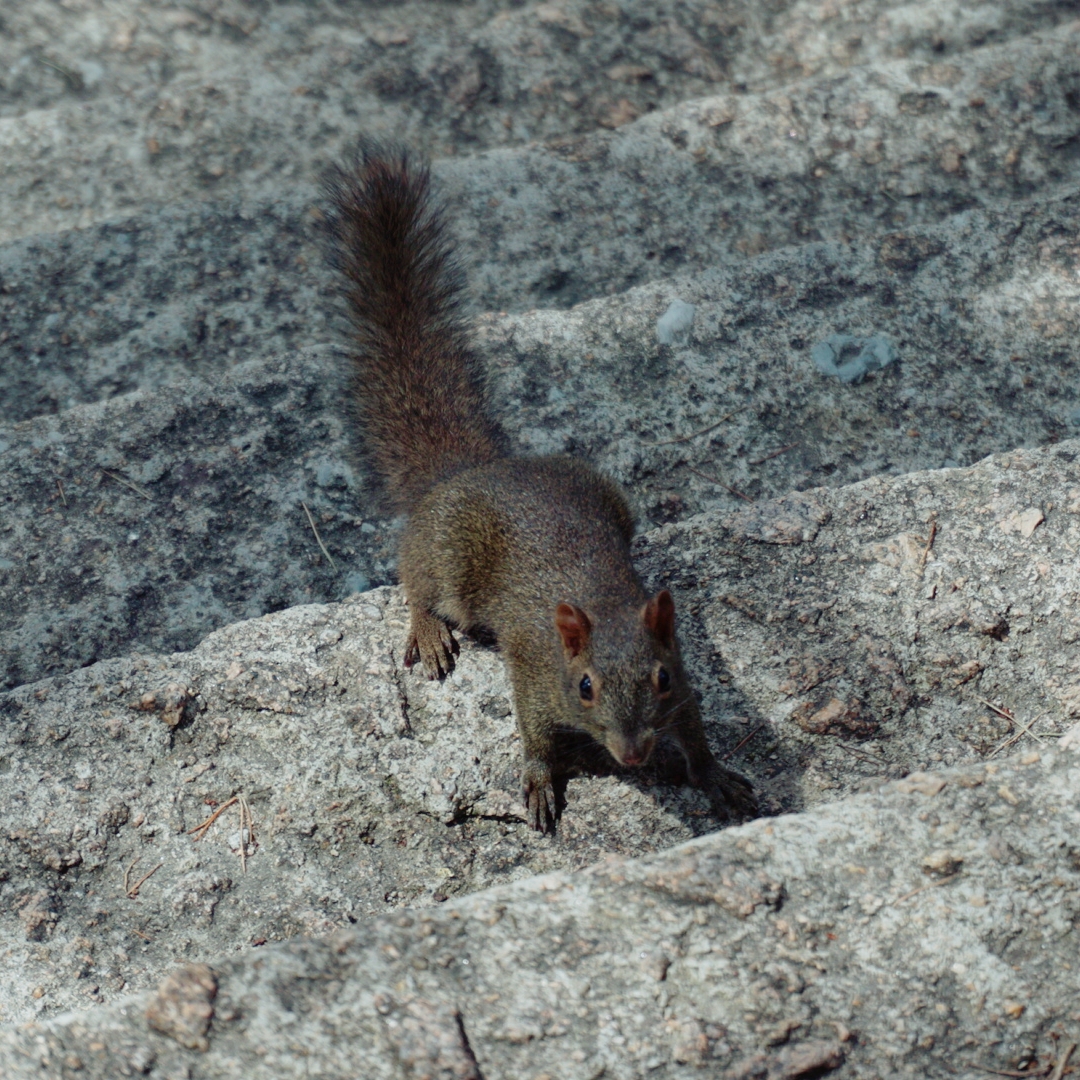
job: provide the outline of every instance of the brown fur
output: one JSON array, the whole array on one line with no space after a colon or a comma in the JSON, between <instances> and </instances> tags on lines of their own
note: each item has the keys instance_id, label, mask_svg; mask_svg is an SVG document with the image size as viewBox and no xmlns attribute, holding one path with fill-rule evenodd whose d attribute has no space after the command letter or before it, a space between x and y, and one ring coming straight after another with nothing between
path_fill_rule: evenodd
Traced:
<instances>
[{"instance_id":1,"label":"brown fur","mask_svg":"<svg viewBox=\"0 0 1080 1080\"><path fill-rule=\"evenodd\" d=\"M454 259L439 207L432 206L428 168L412 164L405 150L388 152L373 144L362 144L351 166L331 169L324 182L334 212L329 228L335 242L334 261L347 282L345 291L354 330L354 410L363 434L364 446L397 512L409 511L429 487L462 469L504 456L505 438L499 425L489 417L485 374L468 341L468 333L461 312L462 274Z\"/></svg>"},{"instance_id":2,"label":"brown fur","mask_svg":"<svg viewBox=\"0 0 1080 1080\"><path fill-rule=\"evenodd\" d=\"M749 783L717 762L708 747L696 699L682 665L675 633L673 600L666 590L648 598L630 560L633 519L619 486L586 463L564 455L535 458L507 457L502 433L488 411L485 382L459 314L460 275L453 262L440 210L430 204L428 170L410 163L405 153L367 146L350 168L335 170L329 181L338 264L345 274L356 333L356 408L369 454L397 508L408 512L398 566L412 615L405 664L420 660L432 679L452 671L457 645L450 627L495 635L507 659L524 753L523 786L530 823L540 831L553 827L557 810L553 785L569 770L557 751L560 731L585 732L624 765L641 765L661 738L674 742L685 758L688 780L705 790L720 815L751 813L756 808Z\"/></svg>"}]
</instances>

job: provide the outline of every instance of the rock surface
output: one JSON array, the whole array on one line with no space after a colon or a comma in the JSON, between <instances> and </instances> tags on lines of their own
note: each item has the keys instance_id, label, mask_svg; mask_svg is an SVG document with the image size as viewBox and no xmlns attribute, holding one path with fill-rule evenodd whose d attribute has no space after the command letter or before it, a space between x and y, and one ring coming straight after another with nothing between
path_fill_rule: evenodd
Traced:
<instances>
[{"instance_id":1,"label":"rock surface","mask_svg":"<svg viewBox=\"0 0 1080 1080\"><path fill-rule=\"evenodd\" d=\"M1014 214L1016 231L1047 202L1075 193L1075 148L1080 137L1080 21L969 52L947 65L900 59L830 77L817 75L775 91L718 96L671 105L618 129L436 162L477 301L483 310L563 306L672 275L726 267L767 250L823 240L884 246L883 265L904 277L940 256L948 241L902 235L965 210L996 209ZM0 384L12 396L11 417L23 418L174 379L181 373L203 374L252 356L325 339L330 278L321 265L311 217L319 211L313 163L300 183L278 179L269 197L232 184L211 204L182 202L163 212L154 201L130 205L131 218L52 239L29 238L0 247L0 343L11 358ZM1043 259L1070 266L1075 257L1068 223L1044 237ZM1034 283L1024 283L1016 300L1044 301L1040 324L1053 336L1062 316ZM809 257L784 274L809 288L820 270ZM3 219L56 226L50 218L37 220L24 199ZM366 127L358 119L348 124L349 140ZM963 277L995 268L961 266ZM259 145L279 147L268 132Z\"/></svg>"},{"instance_id":2,"label":"rock surface","mask_svg":"<svg viewBox=\"0 0 1080 1080\"><path fill-rule=\"evenodd\" d=\"M572 780L566 812L554 843L525 829L517 794L519 757L504 669L495 650L466 646L454 675L439 685L403 668L400 655L408 618L398 589L382 589L333 605L298 606L214 632L191 653L112 660L0 695L0 757L9 794L0 823L0 938L17 974L0 997L0 1006L13 1020L33 1009L51 1012L153 984L177 956L203 961L220 948L328 930L403 905L420 906L534 873L578 869L612 852L632 857L717 828L700 794L668 784L661 770ZM916 770L982 762L1023 747L1043 751L1080 715L1080 560L1080 441L1000 455L971 468L920 473L783 496L734 513L713 511L642 535L636 557L650 586L671 588L715 749L754 780L767 813L807 809ZM225 815L203 834L191 831L223 806ZM246 823L233 796L243 797L255 824Z\"/></svg>"},{"instance_id":3,"label":"rock surface","mask_svg":"<svg viewBox=\"0 0 1080 1080\"><path fill-rule=\"evenodd\" d=\"M556 0L552 3L468 2L270 4L228 0L192 0L181 7L165 7L140 0L72 1L62 4L28 3L6 15L0 40L0 153L6 180L0 204L3 238L86 225L185 197L214 199L230 191L272 195L309 180L354 140L359 127L405 138L439 156L624 126L643 114L723 88L737 95L764 94L807 77L827 81L913 59L923 85L965 86L955 66L1007 44L1012 52L983 82L995 124L1012 118L995 116L994 89L1003 83L1010 113L1034 114L1045 135L1068 135L1068 114L1059 110L1071 76L1068 65L1028 67L1024 40L1041 32L1051 47L1074 10L1060 0L965 4L950 0L933 6L866 0L836 5L804 0L717 4L708 0ZM912 87L917 112L948 109L935 91ZM786 140L790 103L765 107L779 123L772 134ZM1028 74L1038 77L1038 90L1013 101ZM876 110L870 103L867 114L844 118L863 127Z\"/></svg>"},{"instance_id":4,"label":"rock surface","mask_svg":"<svg viewBox=\"0 0 1080 1080\"><path fill-rule=\"evenodd\" d=\"M357 1054L371 1078L556 1076L570 1080L708 1075L741 1080L811 1076L973 1077L1022 1065L1049 1070L1075 1038L1080 981L1074 945L1080 902L1077 856L1080 729L1073 730L1060 749L940 774L914 774L877 792L825 806L816 813L756 821L637 861L613 857L577 874L555 873L490 890L441 907L379 918L321 939L296 941L177 970L154 993L128 997L123 1003L2 1032L0 1045L6 1075L14 1077L127 1075L274 1078L356 1075Z\"/></svg>"},{"instance_id":5,"label":"rock surface","mask_svg":"<svg viewBox=\"0 0 1080 1080\"><path fill-rule=\"evenodd\" d=\"M814 245L759 256L743 266L649 286L564 311L482 316L478 326L501 412L517 444L530 452L580 451L627 486L645 521L655 524L796 489L847 483L872 475L971 463L1001 446L1039 445L1073 434L1080 398L1075 341L1080 331L1080 292L1074 239L1080 225L1072 200L1045 205L1027 216L967 213L931 229L889 234L871 246ZM188 649L215 626L294 603L330 600L392 579L391 529L350 464L339 403L345 360L329 345L215 371L200 363L201 377L0 428L0 498L8 508L0 527L0 599L10 618L0 630L0 680L8 686L67 670L118 651ZM901 358L855 387L822 374L812 360L812 347L832 330L883 333ZM696 306L688 340L669 347L656 342L655 321L680 297ZM312 512L332 566L311 529L304 506Z\"/></svg>"},{"instance_id":6,"label":"rock surface","mask_svg":"<svg viewBox=\"0 0 1080 1080\"><path fill-rule=\"evenodd\" d=\"M1077 142L1080 138L1080 25L1071 2L579 0L305 4L192 0L176 8L132 0L30 0L0 14L0 830L0 1074L21 1077L357 1076L388 1077L718 1077L1076 1075L1068 1047L1079 1041L1077 829L1080 692L1080 432ZM518 809L518 750L499 653L467 642L453 678L431 685L400 666L405 610L393 581L395 533L352 457L340 408L343 334L322 252L317 174L362 132L400 136L431 155L469 274L478 335L510 435L523 450L585 453L626 485L645 525L635 555L650 586L674 591L685 650L715 750L754 780L769 818L720 832L704 801L663 768L620 772L584 750L556 839L532 836ZM847 384L814 361L825 342L872 338L887 365Z\"/></svg>"}]
</instances>

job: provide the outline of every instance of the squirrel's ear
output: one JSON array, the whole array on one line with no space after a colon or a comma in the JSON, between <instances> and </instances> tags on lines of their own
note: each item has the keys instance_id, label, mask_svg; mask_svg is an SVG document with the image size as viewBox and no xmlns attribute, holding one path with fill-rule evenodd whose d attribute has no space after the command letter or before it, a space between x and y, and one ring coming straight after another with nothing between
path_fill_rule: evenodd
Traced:
<instances>
[{"instance_id":1,"label":"squirrel's ear","mask_svg":"<svg viewBox=\"0 0 1080 1080\"><path fill-rule=\"evenodd\" d=\"M675 639L675 631L674 620L675 612L673 598L668 590L662 590L648 601L642 611L642 620L645 628L657 638L665 648L669 649L673 647Z\"/></svg>"},{"instance_id":2,"label":"squirrel's ear","mask_svg":"<svg viewBox=\"0 0 1080 1080\"><path fill-rule=\"evenodd\" d=\"M591 630L591 623L585 612L579 608L566 603L560 603L555 610L555 624L568 657L572 659L581 653L587 646Z\"/></svg>"}]
</instances>

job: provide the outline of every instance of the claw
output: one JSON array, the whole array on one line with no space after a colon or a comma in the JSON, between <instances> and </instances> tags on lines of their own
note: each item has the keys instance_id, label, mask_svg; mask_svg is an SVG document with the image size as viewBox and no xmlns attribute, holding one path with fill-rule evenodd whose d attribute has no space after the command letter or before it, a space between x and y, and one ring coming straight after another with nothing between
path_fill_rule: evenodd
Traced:
<instances>
[{"instance_id":1,"label":"claw","mask_svg":"<svg viewBox=\"0 0 1080 1080\"><path fill-rule=\"evenodd\" d=\"M715 813L725 823L733 817L743 819L755 817L759 812L758 804L751 785L743 776L714 762L708 773L702 780L695 782L695 786L701 787L709 798Z\"/></svg>"},{"instance_id":2,"label":"claw","mask_svg":"<svg viewBox=\"0 0 1080 1080\"><path fill-rule=\"evenodd\" d=\"M459 654L459 646L450 629L441 621L428 613L419 611L413 613L410 637L406 647L404 659L405 666L411 668L419 658L429 680L441 679L454 669L453 657Z\"/></svg>"},{"instance_id":3,"label":"claw","mask_svg":"<svg viewBox=\"0 0 1080 1080\"><path fill-rule=\"evenodd\" d=\"M523 772L523 798L528 823L532 829L543 834L555 833L556 803L550 768L539 762L529 762Z\"/></svg>"}]
</instances>

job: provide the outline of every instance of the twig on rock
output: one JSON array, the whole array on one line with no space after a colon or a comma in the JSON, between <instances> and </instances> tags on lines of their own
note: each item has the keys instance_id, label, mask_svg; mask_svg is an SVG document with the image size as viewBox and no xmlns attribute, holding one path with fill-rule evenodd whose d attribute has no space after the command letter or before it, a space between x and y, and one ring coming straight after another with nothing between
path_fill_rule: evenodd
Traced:
<instances>
[{"instance_id":1,"label":"twig on rock","mask_svg":"<svg viewBox=\"0 0 1080 1080\"><path fill-rule=\"evenodd\" d=\"M996 756L999 752L1015 743L1025 734L1029 734L1038 742L1042 745L1046 745L1044 741L1032 730L1033 726L1044 714L1040 713L1027 724L1024 727L1020 728L1012 735L997 747L988 755L988 759Z\"/></svg>"},{"instance_id":2,"label":"twig on rock","mask_svg":"<svg viewBox=\"0 0 1080 1080\"><path fill-rule=\"evenodd\" d=\"M800 444L796 442L783 447L777 450L772 452L761 458L750 462L747 464L754 466L762 464L785 453Z\"/></svg>"},{"instance_id":3,"label":"twig on rock","mask_svg":"<svg viewBox=\"0 0 1080 1080\"><path fill-rule=\"evenodd\" d=\"M1038 1077L1046 1075L1046 1071L1049 1066L1043 1066L1033 1070L1022 1071L1016 1070L1000 1070L985 1066L975 1062L970 1062L969 1065L986 1073L1000 1076L1021 1078L1028 1077Z\"/></svg>"},{"instance_id":4,"label":"twig on rock","mask_svg":"<svg viewBox=\"0 0 1080 1080\"><path fill-rule=\"evenodd\" d=\"M690 441L699 436L713 431L735 415L750 407L748 405L744 405L730 412L712 425L686 435L668 440L650 443L644 443L645 446L651 447L655 447L678 444Z\"/></svg>"},{"instance_id":5,"label":"twig on rock","mask_svg":"<svg viewBox=\"0 0 1080 1080\"><path fill-rule=\"evenodd\" d=\"M762 722L747 735L730 751L721 759L725 761L729 759L751 740L754 736L764 728L766 724Z\"/></svg>"},{"instance_id":6,"label":"twig on rock","mask_svg":"<svg viewBox=\"0 0 1080 1080\"><path fill-rule=\"evenodd\" d=\"M238 801L237 797L233 796L219 807L215 811L211 816L201 823L190 830L188 830L188 834L201 833L196 837L196 841L200 840L204 838L209 828L226 809Z\"/></svg>"},{"instance_id":7,"label":"twig on rock","mask_svg":"<svg viewBox=\"0 0 1080 1080\"><path fill-rule=\"evenodd\" d=\"M239 803L240 815L240 850L242 869L246 873L246 865L247 847L249 842L254 843L253 817L249 805L242 794L235 799ZM245 829L248 833L245 839Z\"/></svg>"},{"instance_id":8,"label":"twig on rock","mask_svg":"<svg viewBox=\"0 0 1080 1080\"><path fill-rule=\"evenodd\" d=\"M948 884L960 876L959 872L950 875L939 880L930 882L919 887L893 901L889 902L893 905L897 905L909 899L922 892Z\"/></svg>"},{"instance_id":9,"label":"twig on rock","mask_svg":"<svg viewBox=\"0 0 1080 1080\"><path fill-rule=\"evenodd\" d=\"M739 491L729 486L717 478L700 471L689 465L685 466L692 472L706 480L723 488L733 495L746 501L753 504L753 499Z\"/></svg>"},{"instance_id":10,"label":"twig on rock","mask_svg":"<svg viewBox=\"0 0 1080 1080\"><path fill-rule=\"evenodd\" d=\"M920 560L919 576L922 577L928 557L933 545L938 529L936 520L931 520L928 537Z\"/></svg>"},{"instance_id":11,"label":"twig on rock","mask_svg":"<svg viewBox=\"0 0 1080 1080\"><path fill-rule=\"evenodd\" d=\"M1063 1076L1071 1056L1077 1048L1077 1043L1070 1043L1064 1048L1059 1057L1050 1076L1049 1080L1060 1080Z\"/></svg>"},{"instance_id":12,"label":"twig on rock","mask_svg":"<svg viewBox=\"0 0 1080 1080\"><path fill-rule=\"evenodd\" d=\"M100 472L104 475L110 478L140 495L148 500L153 501L152 495L132 482L119 475L101 468Z\"/></svg>"},{"instance_id":13,"label":"twig on rock","mask_svg":"<svg viewBox=\"0 0 1080 1080\"><path fill-rule=\"evenodd\" d=\"M164 865L164 863L159 863L128 888L128 875L125 871L125 892L129 899L134 899L138 897L141 885L144 883ZM134 862L130 865L134 867ZM139 861L136 858L135 862Z\"/></svg>"},{"instance_id":14,"label":"twig on rock","mask_svg":"<svg viewBox=\"0 0 1080 1080\"><path fill-rule=\"evenodd\" d=\"M315 523L313 516L305 503L301 502L303 508L315 537L320 548L334 570L338 570L336 564L323 542Z\"/></svg>"}]
</instances>

